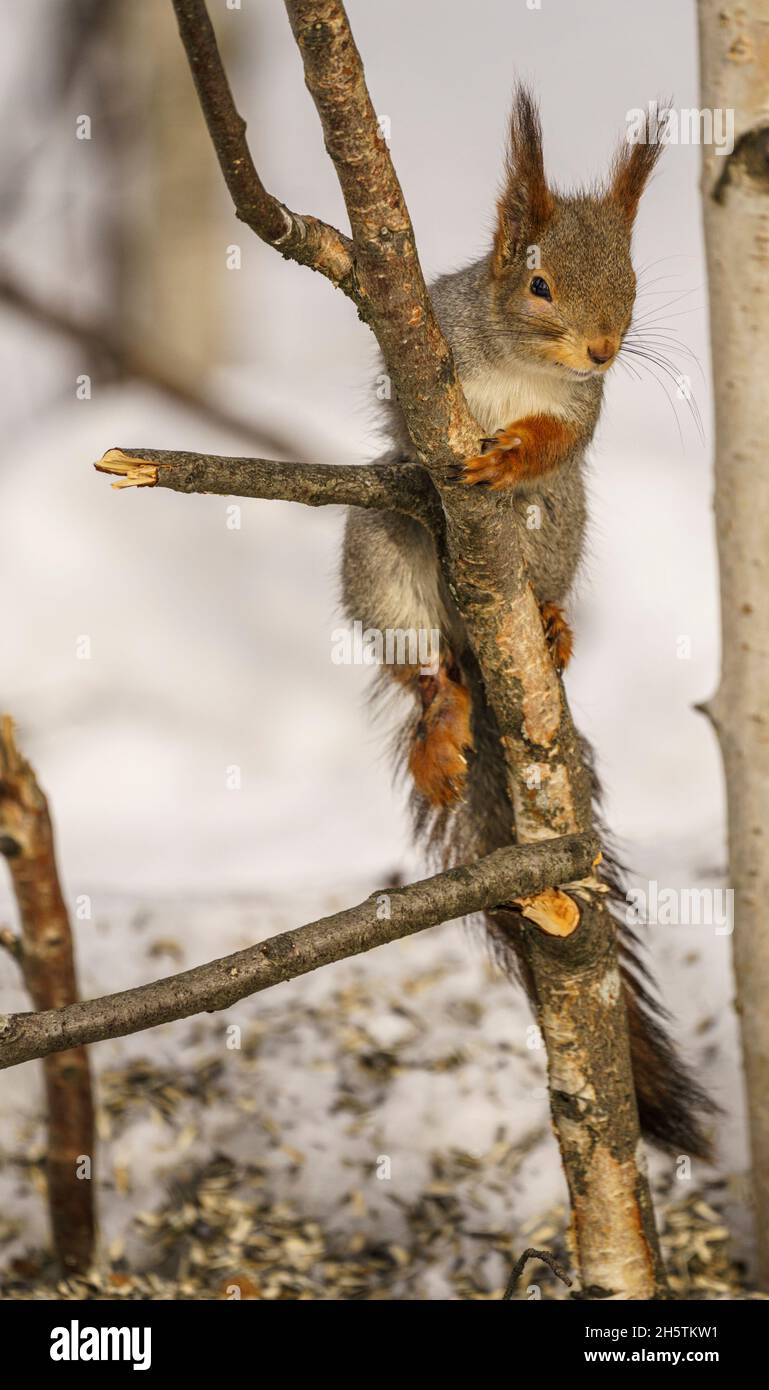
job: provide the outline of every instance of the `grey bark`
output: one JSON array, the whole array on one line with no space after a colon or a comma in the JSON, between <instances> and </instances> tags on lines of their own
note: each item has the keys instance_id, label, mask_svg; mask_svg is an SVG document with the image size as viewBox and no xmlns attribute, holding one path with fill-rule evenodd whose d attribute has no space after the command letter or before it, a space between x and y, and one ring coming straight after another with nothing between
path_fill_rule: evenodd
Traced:
<instances>
[{"instance_id":1,"label":"grey bark","mask_svg":"<svg viewBox=\"0 0 769 1390\"><path fill-rule=\"evenodd\" d=\"M198 1013L222 1010L250 995L333 962L380 946L450 919L482 911L538 892L547 886L579 880L588 874L599 847L596 836L584 835L551 840L538 846L505 848L473 863L400 888L384 889L369 896L363 903L204 965L131 990L41 1013L0 1016L0 1069L78 1045L126 1035Z\"/></svg>"},{"instance_id":2,"label":"grey bark","mask_svg":"<svg viewBox=\"0 0 769 1390\"><path fill-rule=\"evenodd\" d=\"M338 505L400 511L412 516L434 529L439 529L442 515L435 490L426 471L409 464L319 465L254 458L237 458L148 449L140 446L110 449L94 467L121 480L112 486L162 487L185 493L202 493L293 501L309 506Z\"/></svg>"}]
</instances>

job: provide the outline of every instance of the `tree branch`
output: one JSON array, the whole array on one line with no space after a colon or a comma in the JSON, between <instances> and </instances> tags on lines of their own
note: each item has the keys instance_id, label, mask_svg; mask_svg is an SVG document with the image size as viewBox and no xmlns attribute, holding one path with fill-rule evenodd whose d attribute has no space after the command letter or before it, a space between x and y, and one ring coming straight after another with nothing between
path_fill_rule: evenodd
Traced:
<instances>
[{"instance_id":1,"label":"tree branch","mask_svg":"<svg viewBox=\"0 0 769 1390\"><path fill-rule=\"evenodd\" d=\"M51 822L45 797L30 766L17 749L10 717L0 719L0 834L18 904L21 928L15 953L30 997L36 1009L57 1011L61 1006L75 1007L78 994L71 928L58 877ZM77 1172L83 1158L93 1165L95 1141L89 1060L85 1049L74 1044L71 1050L45 1058L44 1068L47 1108L46 1178L50 1219L57 1256L67 1273L88 1268L93 1252L95 1225L92 1172L87 1179Z\"/></svg>"},{"instance_id":2,"label":"tree branch","mask_svg":"<svg viewBox=\"0 0 769 1390\"><path fill-rule=\"evenodd\" d=\"M465 623L471 650L462 654L497 723L505 759L511 808L511 832L521 844L592 829L591 782L561 685L550 660L535 598L528 582L515 523L503 498L448 483L455 467L479 449L481 431L468 410L450 350L438 325L423 277L408 211L367 91L361 63L341 0L284 0L303 59L306 82L316 106L345 199L353 235L354 285L343 283L378 338L417 456L434 481L446 521L438 544L450 589ZM548 1053L553 1114L571 1194L582 1283L630 1299L654 1298L665 1286L647 1179L638 1167L639 1130L628 1041L627 1020L612 919L599 899L589 893L576 929L561 940L527 926L522 936ZM274 232L280 230L245 150L242 125L232 125L233 108L203 0L174 0L185 44L223 170L245 207L241 176L250 190L259 235L270 212ZM529 917L536 922L549 918L529 905Z\"/></svg>"},{"instance_id":3,"label":"tree branch","mask_svg":"<svg viewBox=\"0 0 769 1390\"><path fill-rule=\"evenodd\" d=\"M237 110L219 52L213 28L203 0L173 0L178 24L200 103L225 182L235 205L236 215L262 239L286 257L319 271L357 302L352 242L346 236L319 219L294 213L266 190L256 170L246 139L246 123Z\"/></svg>"},{"instance_id":4,"label":"tree branch","mask_svg":"<svg viewBox=\"0 0 769 1390\"><path fill-rule=\"evenodd\" d=\"M513 1299L518 1281L527 1263L534 1258L546 1264L551 1270L567 1287L571 1287L572 1281L568 1275L550 1251L537 1249L532 1247L525 1250L515 1264L502 1297L505 1302Z\"/></svg>"},{"instance_id":5,"label":"tree branch","mask_svg":"<svg viewBox=\"0 0 769 1390\"><path fill-rule=\"evenodd\" d=\"M286 9L304 64L305 80L321 119L326 147L337 171L352 229L361 315L372 327L384 355L419 458L438 476L479 450L481 431L469 412L449 348L436 319L419 260L413 227L386 142L382 138L366 84L361 61L341 0L286 0Z\"/></svg>"},{"instance_id":6,"label":"tree branch","mask_svg":"<svg viewBox=\"0 0 769 1390\"><path fill-rule=\"evenodd\" d=\"M0 926L0 947L19 965L21 965L23 951L21 937L11 928L6 925ZM0 845L0 853L3 853L2 848Z\"/></svg>"},{"instance_id":7,"label":"tree branch","mask_svg":"<svg viewBox=\"0 0 769 1390\"><path fill-rule=\"evenodd\" d=\"M589 873L598 851L597 836L582 835L552 840L537 846L508 846L468 866L450 870L412 884L375 893L360 904L215 961L141 987L58 1009L0 1017L0 1069L68 1048L137 1032L198 1013L219 1011L261 990L448 920L481 911L533 894L548 886L569 883Z\"/></svg>"},{"instance_id":8,"label":"tree branch","mask_svg":"<svg viewBox=\"0 0 769 1390\"><path fill-rule=\"evenodd\" d=\"M319 465L286 462L257 458L237 458L138 448L111 448L93 467L118 478L113 487L162 487L185 493L204 493L292 501L311 506L338 505L397 510L415 517L434 530L439 528L442 512L427 471L415 464Z\"/></svg>"},{"instance_id":9,"label":"tree branch","mask_svg":"<svg viewBox=\"0 0 769 1390\"><path fill-rule=\"evenodd\" d=\"M499 726L517 842L588 830L592 825L592 783L560 681L551 662L511 513L495 494L448 485L451 466L477 451L479 430L469 414L449 349L435 319L418 260L411 222L386 144L381 138L342 0L285 0L291 26L303 57L306 83L314 100L346 202L356 249L356 266L364 310L382 348L412 440L438 489L446 520L444 559L447 577L479 667L485 696ZM630 1055L628 1028L613 922L606 906L594 898L582 909L579 928L562 941L528 928L522 937L549 1058L552 1110L573 1207L575 1234L584 1286L611 1289L627 1300L657 1297L665 1283L648 1182L638 1165L639 1126Z\"/></svg>"}]
</instances>

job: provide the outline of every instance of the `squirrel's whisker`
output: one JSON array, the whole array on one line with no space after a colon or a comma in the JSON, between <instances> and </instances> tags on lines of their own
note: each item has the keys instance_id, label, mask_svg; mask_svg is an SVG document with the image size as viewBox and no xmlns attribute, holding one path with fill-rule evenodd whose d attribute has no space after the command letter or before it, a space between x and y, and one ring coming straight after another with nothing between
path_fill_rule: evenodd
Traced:
<instances>
[{"instance_id":1,"label":"squirrel's whisker","mask_svg":"<svg viewBox=\"0 0 769 1390\"><path fill-rule=\"evenodd\" d=\"M640 374L635 367L631 365L628 361L618 356L616 360L618 366L622 367L631 377L631 379L640 380Z\"/></svg>"},{"instance_id":2,"label":"squirrel's whisker","mask_svg":"<svg viewBox=\"0 0 769 1390\"><path fill-rule=\"evenodd\" d=\"M626 348L623 345L623 351L627 351L631 355L641 358L648 364L653 363L668 377L677 388L680 394L681 386L681 373L677 373L674 365L665 357L655 350L631 346ZM701 414L694 394L690 388L683 395L679 395L679 399L685 400L700 438L704 441L705 435ZM666 388L665 393L670 402L670 398ZM678 422L678 416L673 405L674 412ZM656 374L652 373L658 381Z\"/></svg>"},{"instance_id":3,"label":"squirrel's whisker","mask_svg":"<svg viewBox=\"0 0 769 1390\"><path fill-rule=\"evenodd\" d=\"M694 259L689 253L673 253L658 258L641 266L638 272L639 277L648 271L661 264L674 259L685 259L692 260Z\"/></svg>"},{"instance_id":4,"label":"squirrel's whisker","mask_svg":"<svg viewBox=\"0 0 769 1390\"><path fill-rule=\"evenodd\" d=\"M676 426L682 451L685 447L682 428L679 416L664 379L660 378L650 365L650 361L645 354L635 354L643 357L643 361L639 365L660 387L671 410Z\"/></svg>"},{"instance_id":5,"label":"squirrel's whisker","mask_svg":"<svg viewBox=\"0 0 769 1390\"><path fill-rule=\"evenodd\" d=\"M675 272L663 275L651 281L647 282L639 279L636 297L638 299L651 292L651 287L669 280L681 278L681 272ZM669 290L657 291L655 293L669 293Z\"/></svg>"},{"instance_id":6,"label":"squirrel's whisker","mask_svg":"<svg viewBox=\"0 0 769 1390\"><path fill-rule=\"evenodd\" d=\"M680 378L683 374L677 371L676 364L667 357L661 348L648 344L639 349L646 352L647 356L654 361L667 372L678 386L680 386ZM694 411L699 417L699 411L694 397L691 393L686 399L693 403ZM699 362L695 355L691 354L698 366Z\"/></svg>"},{"instance_id":7,"label":"squirrel's whisker","mask_svg":"<svg viewBox=\"0 0 769 1390\"><path fill-rule=\"evenodd\" d=\"M674 330L656 329L649 333L645 332L637 333L630 329L624 340L632 346L641 346L650 345L658 350L663 349L668 350L672 353L679 353L695 362L704 380L704 375L698 354L687 344L683 342Z\"/></svg>"},{"instance_id":8,"label":"squirrel's whisker","mask_svg":"<svg viewBox=\"0 0 769 1390\"><path fill-rule=\"evenodd\" d=\"M672 307L691 295L702 290L702 285L698 285L675 296L671 299L667 305L656 306L641 315L636 316L635 322L639 323L645 322L653 316L665 313L667 309Z\"/></svg>"}]
</instances>

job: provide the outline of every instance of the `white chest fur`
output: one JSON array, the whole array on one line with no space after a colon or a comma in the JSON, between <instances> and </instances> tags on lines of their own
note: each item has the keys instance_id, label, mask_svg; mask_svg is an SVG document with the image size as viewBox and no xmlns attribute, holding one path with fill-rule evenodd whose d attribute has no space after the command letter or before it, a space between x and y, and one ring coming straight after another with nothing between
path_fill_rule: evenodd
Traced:
<instances>
[{"instance_id":1,"label":"white chest fur","mask_svg":"<svg viewBox=\"0 0 769 1390\"><path fill-rule=\"evenodd\" d=\"M543 414L565 417L574 414L571 383L567 379L561 378L552 371L531 371L516 365L503 369L488 369L462 380L469 407L483 429L491 433L525 416Z\"/></svg>"}]
</instances>

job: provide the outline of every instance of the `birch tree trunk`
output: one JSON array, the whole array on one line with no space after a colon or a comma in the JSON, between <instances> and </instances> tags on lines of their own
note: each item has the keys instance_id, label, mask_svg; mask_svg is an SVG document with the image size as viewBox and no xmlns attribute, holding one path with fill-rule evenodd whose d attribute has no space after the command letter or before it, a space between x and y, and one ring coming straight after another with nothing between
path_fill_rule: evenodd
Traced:
<instances>
[{"instance_id":1,"label":"birch tree trunk","mask_svg":"<svg viewBox=\"0 0 769 1390\"><path fill-rule=\"evenodd\" d=\"M712 352L716 414L715 508L720 568L722 644L722 676L717 694L705 708L716 728L722 752L727 790L731 886L735 892L734 961L748 1100L760 1276L769 1282L769 875L769 447L769 0L750 0L729 10L718 0L699 0L702 107L735 111L735 147L730 155L705 146L702 188L710 291Z\"/></svg>"}]
</instances>

